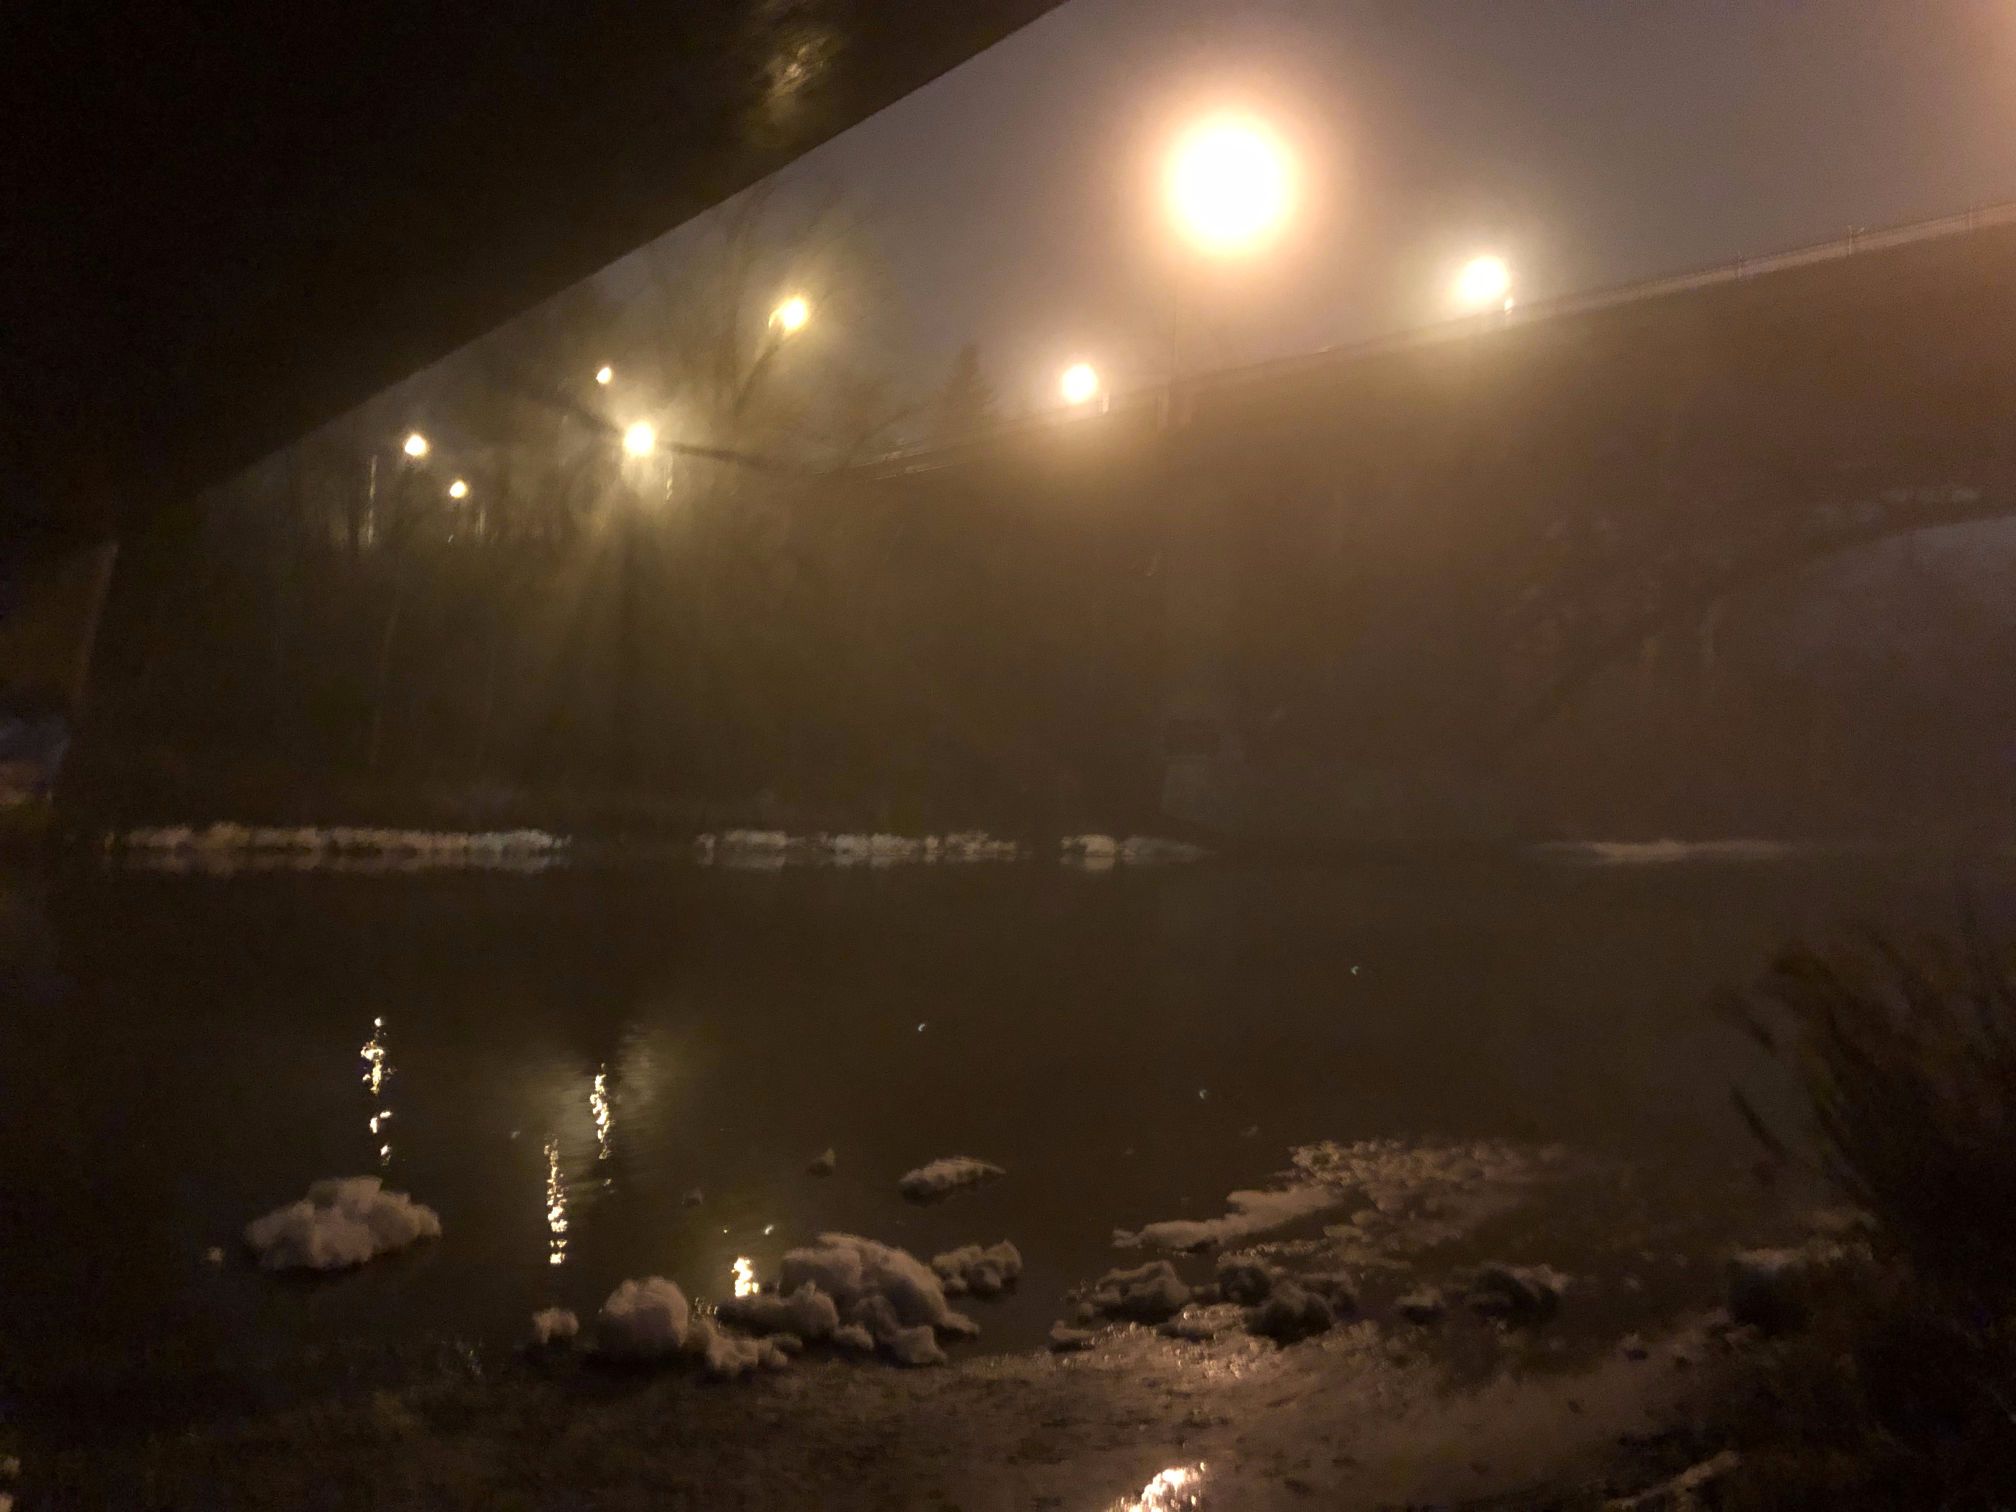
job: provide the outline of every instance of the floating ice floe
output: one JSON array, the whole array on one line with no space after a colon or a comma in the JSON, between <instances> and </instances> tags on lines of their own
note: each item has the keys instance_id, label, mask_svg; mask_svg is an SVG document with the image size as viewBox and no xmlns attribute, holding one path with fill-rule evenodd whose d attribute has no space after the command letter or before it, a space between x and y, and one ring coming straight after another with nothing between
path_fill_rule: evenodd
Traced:
<instances>
[{"instance_id":1,"label":"floating ice floe","mask_svg":"<svg viewBox=\"0 0 2016 1512\"><path fill-rule=\"evenodd\" d=\"M1543 843L1535 848L1541 855L1555 859L1605 865L1667 865L1692 862L1769 862L1787 859L1807 848L1788 842L1753 839L1729 839L1698 841L1684 841L1671 838L1648 841L1568 841Z\"/></svg>"},{"instance_id":2,"label":"floating ice floe","mask_svg":"<svg viewBox=\"0 0 2016 1512\"><path fill-rule=\"evenodd\" d=\"M341 1269L363 1264L377 1256L400 1250L423 1238L439 1237L442 1230L438 1214L402 1193L384 1191L376 1175L317 1180L303 1199L279 1208L247 1225L243 1237L266 1269Z\"/></svg>"},{"instance_id":3,"label":"floating ice floe","mask_svg":"<svg viewBox=\"0 0 2016 1512\"><path fill-rule=\"evenodd\" d=\"M531 1337L536 1346L549 1346L571 1342L578 1336L580 1329L579 1317L570 1310L558 1307L550 1307L534 1313L531 1320Z\"/></svg>"},{"instance_id":4,"label":"floating ice floe","mask_svg":"<svg viewBox=\"0 0 2016 1512\"><path fill-rule=\"evenodd\" d=\"M991 1246L968 1245L933 1257L930 1263L932 1271L942 1280L947 1295L969 1294L983 1298L995 1296L1016 1282L1023 1268L1022 1258L1013 1242L1005 1240Z\"/></svg>"},{"instance_id":5,"label":"floating ice floe","mask_svg":"<svg viewBox=\"0 0 2016 1512\"><path fill-rule=\"evenodd\" d=\"M448 867L538 869L557 863L569 846L568 839L534 829L482 832L428 831L362 827L270 827L221 822L198 828L187 826L143 827L105 836L104 848L129 862L157 869L286 869L385 870Z\"/></svg>"},{"instance_id":6,"label":"floating ice floe","mask_svg":"<svg viewBox=\"0 0 2016 1512\"><path fill-rule=\"evenodd\" d=\"M1007 1174L1002 1167L968 1156L939 1158L904 1174L898 1181L899 1193L910 1201L924 1203L939 1200L962 1188L980 1184Z\"/></svg>"},{"instance_id":7,"label":"floating ice floe","mask_svg":"<svg viewBox=\"0 0 2016 1512\"><path fill-rule=\"evenodd\" d=\"M1021 843L975 830L915 836L886 833L792 833L776 830L738 829L696 836L693 855L701 863L753 869L772 869L790 865L878 866L1023 860L1029 853Z\"/></svg>"},{"instance_id":8,"label":"floating ice floe","mask_svg":"<svg viewBox=\"0 0 2016 1512\"><path fill-rule=\"evenodd\" d=\"M1156 1248L1185 1251L1237 1243L1290 1226L1298 1221L1343 1205L1349 1193L1322 1185L1300 1185L1278 1190L1235 1191L1227 1199L1230 1211L1218 1218L1205 1220L1173 1220L1151 1223L1136 1231L1116 1230L1114 1244L1122 1248Z\"/></svg>"},{"instance_id":9,"label":"floating ice floe","mask_svg":"<svg viewBox=\"0 0 2016 1512\"><path fill-rule=\"evenodd\" d=\"M1104 834L1085 834L1065 837L1059 844L1063 861L1091 870L1104 870L1116 865L1143 866L1186 863L1205 859L1210 853L1201 846L1170 838L1150 836L1130 836L1123 839Z\"/></svg>"}]
</instances>

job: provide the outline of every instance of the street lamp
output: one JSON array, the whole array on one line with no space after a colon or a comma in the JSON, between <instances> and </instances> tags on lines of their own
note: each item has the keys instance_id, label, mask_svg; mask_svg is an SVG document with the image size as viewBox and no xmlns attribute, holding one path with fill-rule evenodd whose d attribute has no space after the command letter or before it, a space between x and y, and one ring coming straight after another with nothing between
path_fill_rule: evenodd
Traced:
<instances>
[{"instance_id":1,"label":"street lamp","mask_svg":"<svg viewBox=\"0 0 2016 1512\"><path fill-rule=\"evenodd\" d=\"M426 456L430 449L430 443L424 435L416 431L408 434L403 443L402 450L407 457L417 460Z\"/></svg>"},{"instance_id":2,"label":"street lamp","mask_svg":"<svg viewBox=\"0 0 2016 1512\"><path fill-rule=\"evenodd\" d=\"M604 365L596 371L594 376L595 382L599 385L606 386L612 382L614 376L613 367Z\"/></svg>"},{"instance_id":3,"label":"street lamp","mask_svg":"<svg viewBox=\"0 0 2016 1512\"><path fill-rule=\"evenodd\" d=\"M1453 296L1459 306L1472 310L1502 309L1509 311L1514 303L1511 297L1512 275L1508 264L1498 256L1486 254L1474 257L1458 272L1453 288Z\"/></svg>"},{"instance_id":4,"label":"street lamp","mask_svg":"<svg viewBox=\"0 0 2016 1512\"><path fill-rule=\"evenodd\" d=\"M470 491L469 485L464 479L456 478L449 486L447 492L451 499L459 501L467 497Z\"/></svg>"},{"instance_id":5,"label":"street lamp","mask_svg":"<svg viewBox=\"0 0 2016 1512\"><path fill-rule=\"evenodd\" d=\"M1205 120L1179 139L1168 160L1166 183L1170 209L1180 228L1199 249L1212 256L1233 256L1254 252L1274 237L1286 222L1294 201L1294 173L1287 149L1265 125L1249 118L1228 115Z\"/></svg>"},{"instance_id":6,"label":"street lamp","mask_svg":"<svg viewBox=\"0 0 2016 1512\"><path fill-rule=\"evenodd\" d=\"M1075 406L1086 404L1098 395L1101 386L1098 373L1089 363L1080 361L1067 367L1061 376L1060 391L1066 403Z\"/></svg>"},{"instance_id":7,"label":"street lamp","mask_svg":"<svg viewBox=\"0 0 2016 1512\"><path fill-rule=\"evenodd\" d=\"M657 438L655 427L647 421L636 421L623 432L622 443L624 451L630 456L640 458L650 456L656 450Z\"/></svg>"},{"instance_id":8,"label":"street lamp","mask_svg":"<svg viewBox=\"0 0 2016 1512\"><path fill-rule=\"evenodd\" d=\"M771 313L770 323L781 335L789 336L803 329L809 321L811 310L809 302L803 295L794 294L781 301Z\"/></svg>"}]
</instances>

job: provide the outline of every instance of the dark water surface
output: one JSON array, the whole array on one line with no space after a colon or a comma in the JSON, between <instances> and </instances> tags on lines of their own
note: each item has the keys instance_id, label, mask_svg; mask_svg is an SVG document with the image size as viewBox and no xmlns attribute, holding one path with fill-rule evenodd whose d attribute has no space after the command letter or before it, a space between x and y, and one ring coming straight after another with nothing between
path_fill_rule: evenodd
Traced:
<instances>
[{"instance_id":1,"label":"dark water surface","mask_svg":"<svg viewBox=\"0 0 2016 1512\"><path fill-rule=\"evenodd\" d=\"M1956 874L1942 864L1811 857L1750 864L1584 866L1538 861L1299 870L1202 866L1090 875L1031 865L744 873L677 868L496 875L163 877L89 870L14 882L5 919L7 1014L0 1066L0 1348L15 1383L161 1360L180 1368L255 1369L315 1348L453 1338L508 1345L533 1309L559 1301L587 1315L620 1278L656 1271L704 1298L726 1295L738 1256L770 1276L783 1250L828 1227L865 1233L919 1252L1012 1237L1030 1262L1018 1297L976 1307L986 1347L1032 1344L1057 1314L1060 1292L1112 1264L1115 1225L1221 1212L1224 1193L1276 1171L1297 1142L1388 1135L1535 1137L1685 1170L1744 1158L1727 1091L1755 1060L1703 1005L1716 984L1748 978L1784 939L1858 917L1951 921ZM330 1282L290 1283L253 1270L238 1248L242 1225L325 1175L374 1172L441 1211L444 1239ZM932 1157L966 1152L1007 1166L1006 1180L930 1209L899 1200L896 1177ZM376 1040L388 1075L374 1097L362 1048ZM832 1145L838 1175L812 1178L806 1162Z\"/></svg>"}]
</instances>

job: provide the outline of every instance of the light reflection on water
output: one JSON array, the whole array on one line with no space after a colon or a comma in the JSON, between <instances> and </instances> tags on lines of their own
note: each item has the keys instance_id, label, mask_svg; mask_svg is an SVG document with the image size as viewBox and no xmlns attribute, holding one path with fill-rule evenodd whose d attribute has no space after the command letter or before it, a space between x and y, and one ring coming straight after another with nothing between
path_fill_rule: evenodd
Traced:
<instances>
[{"instance_id":1,"label":"light reflection on water","mask_svg":"<svg viewBox=\"0 0 2016 1512\"><path fill-rule=\"evenodd\" d=\"M548 1139L545 1145L547 1164L546 1193L546 1221L549 1234L548 1247L548 1262L550 1266L561 1266L566 1260L568 1224L566 1187L561 1165L558 1137Z\"/></svg>"},{"instance_id":2,"label":"light reflection on water","mask_svg":"<svg viewBox=\"0 0 2016 1512\"><path fill-rule=\"evenodd\" d=\"M760 1284L756 1279L753 1261L747 1256L736 1258L732 1266L733 1284L733 1295L738 1298L754 1295L760 1290Z\"/></svg>"},{"instance_id":3,"label":"light reflection on water","mask_svg":"<svg viewBox=\"0 0 2016 1512\"><path fill-rule=\"evenodd\" d=\"M369 1089L371 1113L367 1120L368 1131L377 1142L378 1161L381 1167L389 1164L392 1148L385 1127L393 1117L391 1109L383 1106L385 1087L393 1073L385 1040L383 1017L373 1017L373 1033L360 1048L360 1055L366 1065L360 1080Z\"/></svg>"},{"instance_id":4,"label":"light reflection on water","mask_svg":"<svg viewBox=\"0 0 2016 1512\"><path fill-rule=\"evenodd\" d=\"M595 1075L589 1098L589 1105L595 1128L599 1161L606 1161L610 1156L613 1119L611 1103L607 1091L607 1073L605 1065Z\"/></svg>"}]
</instances>

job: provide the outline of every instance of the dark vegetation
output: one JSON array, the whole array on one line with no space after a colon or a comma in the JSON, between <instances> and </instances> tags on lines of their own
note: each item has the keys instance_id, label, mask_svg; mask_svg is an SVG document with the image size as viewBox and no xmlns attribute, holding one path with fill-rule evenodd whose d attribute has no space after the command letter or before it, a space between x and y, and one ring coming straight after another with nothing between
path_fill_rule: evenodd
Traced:
<instances>
[{"instance_id":1,"label":"dark vegetation","mask_svg":"<svg viewBox=\"0 0 2016 1512\"><path fill-rule=\"evenodd\" d=\"M1907 948L1877 938L1854 950L1785 952L1751 998L1733 1004L1754 1034L1796 1069L1809 1097L1826 1174L1868 1216L1867 1251L1823 1272L1807 1328L1764 1343L1744 1390L1725 1403L1723 1429L1745 1452L1743 1473L1731 1482L1733 1505L1748 1507L1990 1508L2016 1501L2016 1125L2016 980L2007 958L1969 931L1964 944L1932 943Z\"/></svg>"}]
</instances>

